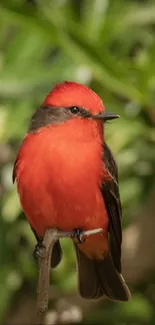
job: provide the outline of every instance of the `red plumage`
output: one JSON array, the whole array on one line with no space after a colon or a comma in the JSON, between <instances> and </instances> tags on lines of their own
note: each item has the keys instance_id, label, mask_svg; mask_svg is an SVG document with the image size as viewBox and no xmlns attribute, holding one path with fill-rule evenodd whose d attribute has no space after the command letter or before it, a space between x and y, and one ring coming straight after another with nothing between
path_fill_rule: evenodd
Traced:
<instances>
[{"instance_id":1,"label":"red plumage","mask_svg":"<svg viewBox=\"0 0 155 325\"><path fill-rule=\"evenodd\" d=\"M85 230L97 228L103 228L103 234L91 236L82 245L78 245L78 247L88 259L103 260L108 253L108 236L109 218L106 204L101 191L101 186L105 180L111 180L111 176L104 164L103 157L104 153L103 144L103 123L99 120L97 121L90 118L73 117L74 116L60 123L48 123L39 128L34 132L28 132L19 150L14 170L14 177L16 178L18 191L22 207L32 228L34 229L38 236L42 238L46 229L55 227L63 231L71 231L75 228L79 228ZM95 114L104 112L104 107L102 102L98 95L85 86L72 82L65 82L56 86L44 101L43 106L49 108L53 111L59 107L66 109L67 112L68 107L77 106L86 109L91 114Z\"/></svg>"}]
</instances>

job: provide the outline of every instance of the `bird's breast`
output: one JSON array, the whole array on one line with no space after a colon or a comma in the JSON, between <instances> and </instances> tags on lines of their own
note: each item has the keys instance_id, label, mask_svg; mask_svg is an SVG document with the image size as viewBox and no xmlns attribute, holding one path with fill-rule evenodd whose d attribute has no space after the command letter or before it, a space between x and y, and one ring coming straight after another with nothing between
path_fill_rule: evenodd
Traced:
<instances>
[{"instance_id":1,"label":"bird's breast","mask_svg":"<svg viewBox=\"0 0 155 325\"><path fill-rule=\"evenodd\" d=\"M47 228L57 227L59 229L65 231L70 231L75 228L90 229L98 228L102 227L106 230L108 221L104 200L100 191L100 184L104 175L104 171L102 159L102 146L97 141L83 142L75 142L75 143L63 141L60 137L52 140L47 133L44 138L39 135L32 135L26 138L19 152L16 168L16 176L19 195L23 209L30 223L41 237Z\"/></svg>"}]
</instances>

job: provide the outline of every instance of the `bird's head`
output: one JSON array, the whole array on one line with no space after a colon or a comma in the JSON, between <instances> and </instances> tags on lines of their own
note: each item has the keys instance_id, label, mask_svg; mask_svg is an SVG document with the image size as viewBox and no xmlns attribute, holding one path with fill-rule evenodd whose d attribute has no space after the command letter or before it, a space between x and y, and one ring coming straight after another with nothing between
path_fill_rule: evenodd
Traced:
<instances>
[{"instance_id":1,"label":"bird's head","mask_svg":"<svg viewBox=\"0 0 155 325\"><path fill-rule=\"evenodd\" d=\"M29 132L36 132L42 127L56 125L66 124L72 126L76 125L77 127L81 125L84 127L96 124L97 125L101 125L105 122L119 117L119 115L111 113L105 112L104 106L102 101L100 97L93 91L84 85L74 82L63 82L56 85L49 94L41 106L37 110L34 114L31 121Z\"/></svg>"}]
</instances>

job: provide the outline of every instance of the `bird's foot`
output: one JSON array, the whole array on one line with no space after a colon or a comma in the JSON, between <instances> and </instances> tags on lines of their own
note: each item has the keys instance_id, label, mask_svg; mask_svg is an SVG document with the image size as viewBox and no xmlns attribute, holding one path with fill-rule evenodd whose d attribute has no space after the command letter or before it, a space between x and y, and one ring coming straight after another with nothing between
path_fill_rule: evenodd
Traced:
<instances>
[{"instance_id":1,"label":"bird's foot","mask_svg":"<svg viewBox=\"0 0 155 325\"><path fill-rule=\"evenodd\" d=\"M74 229L72 233L71 238L75 239L75 243L78 244L83 244L85 240L84 235L84 231L78 228L76 229Z\"/></svg>"},{"instance_id":2,"label":"bird's foot","mask_svg":"<svg viewBox=\"0 0 155 325\"><path fill-rule=\"evenodd\" d=\"M35 259L42 258L44 258L42 252L45 248L45 247L42 243L42 241L41 241L37 243L34 249L33 255Z\"/></svg>"}]
</instances>

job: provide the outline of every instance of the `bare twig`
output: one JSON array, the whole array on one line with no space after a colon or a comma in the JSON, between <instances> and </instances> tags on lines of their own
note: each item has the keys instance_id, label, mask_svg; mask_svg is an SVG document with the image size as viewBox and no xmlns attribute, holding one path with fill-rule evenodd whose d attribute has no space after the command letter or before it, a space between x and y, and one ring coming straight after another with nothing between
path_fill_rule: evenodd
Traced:
<instances>
[{"instance_id":1,"label":"bare twig","mask_svg":"<svg viewBox=\"0 0 155 325\"><path fill-rule=\"evenodd\" d=\"M48 307L48 294L50 278L51 258L52 253L54 245L57 240L61 238L73 238L73 232L63 232L59 231L56 229L50 229L46 230L45 235L43 241L43 246L41 249L40 253L41 255L39 259L39 275L37 293L37 315L35 324L43 324L44 318L45 315ZM104 230L102 228L96 229L82 232L82 237L87 237L91 235L94 235L102 232Z\"/></svg>"}]
</instances>

